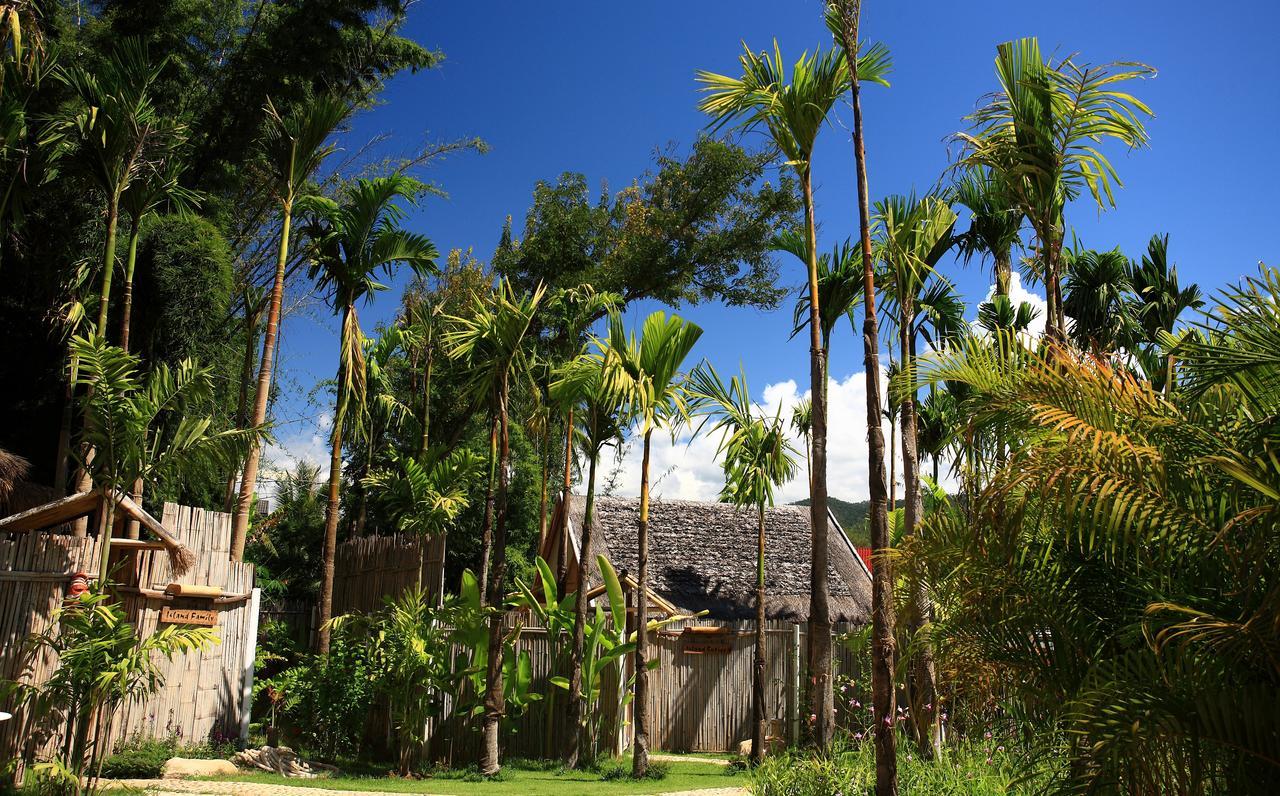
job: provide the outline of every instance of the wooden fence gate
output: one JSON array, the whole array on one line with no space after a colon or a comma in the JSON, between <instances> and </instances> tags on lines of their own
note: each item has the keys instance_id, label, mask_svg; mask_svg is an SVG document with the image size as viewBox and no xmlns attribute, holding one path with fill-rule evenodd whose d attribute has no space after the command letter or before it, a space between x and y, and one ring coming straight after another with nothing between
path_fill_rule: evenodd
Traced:
<instances>
[{"instance_id":1,"label":"wooden fence gate","mask_svg":"<svg viewBox=\"0 0 1280 796\"><path fill-rule=\"evenodd\" d=\"M209 739L246 738L256 641L259 594L253 586L253 565L229 561L231 515L166 503L161 522L196 554L196 564L185 575L174 577L164 550L140 550L127 556L132 560L114 579L131 585L119 589L126 616L144 638L159 628L163 608L213 608L218 613L215 629L220 641L202 651L180 654L160 665L165 685L149 699L124 706L113 718L109 731L110 745L127 738L179 738L190 745ZM42 532L0 535L0 680L22 679L26 683L44 682L56 668L57 662L47 655L25 668L24 641L33 633L46 631L74 573L85 572L96 578L99 540ZM8 705L0 705L0 709L16 714L13 720L0 723L0 760L8 760L21 753L40 752L56 740L52 729L34 726L32 718ZM224 601L157 595L171 583L221 587Z\"/></svg>"}]
</instances>

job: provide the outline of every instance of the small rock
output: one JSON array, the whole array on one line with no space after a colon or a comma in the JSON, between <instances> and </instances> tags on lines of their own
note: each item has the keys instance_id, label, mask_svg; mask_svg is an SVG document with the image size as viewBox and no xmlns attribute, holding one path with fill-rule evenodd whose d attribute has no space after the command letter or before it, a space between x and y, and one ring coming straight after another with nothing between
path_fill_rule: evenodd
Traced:
<instances>
[{"instance_id":1,"label":"small rock","mask_svg":"<svg viewBox=\"0 0 1280 796\"><path fill-rule=\"evenodd\" d=\"M162 776L168 778L201 777L234 775L238 773L237 767L228 760L220 759L192 759L175 757L168 760L164 765Z\"/></svg>"}]
</instances>

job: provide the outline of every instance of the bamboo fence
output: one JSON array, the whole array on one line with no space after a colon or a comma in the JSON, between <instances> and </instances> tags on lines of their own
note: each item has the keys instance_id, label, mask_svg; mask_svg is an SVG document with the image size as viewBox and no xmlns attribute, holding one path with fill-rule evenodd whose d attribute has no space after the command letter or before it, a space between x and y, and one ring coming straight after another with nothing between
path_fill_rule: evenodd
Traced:
<instances>
[{"instance_id":1,"label":"bamboo fence","mask_svg":"<svg viewBox=\"0 0 1280 796\"><path fill-rule=\"evenodd\" d=\"M166 503L161 522L198 556L196 565L182 576L174 576L164 550L122 551L112 558L124 612L142 638L158 630L162 608L216 609L218 642L201 651L180 654L159 663L164 685L148 699L129 703L116 713L107 731L109 745L131 737L160 738L178 737L185 744L240 737L244 729L242 708L252 683L258 608L252 565L229 561L231 515ZM0 680L21 678L28 683L44 682L55 670L57 662L47 655L22 672L23 642L31 633L46 631L74 573L84 572L96 578L98 540L35 532L0 539ZM17 710L14 720L0 724L0 760L17 755L19 739L26 739L25 749L39 752L56 739ZM225 601L175 596L157 596L171 583L220 587Z\"/></svg>"}]
</instances>

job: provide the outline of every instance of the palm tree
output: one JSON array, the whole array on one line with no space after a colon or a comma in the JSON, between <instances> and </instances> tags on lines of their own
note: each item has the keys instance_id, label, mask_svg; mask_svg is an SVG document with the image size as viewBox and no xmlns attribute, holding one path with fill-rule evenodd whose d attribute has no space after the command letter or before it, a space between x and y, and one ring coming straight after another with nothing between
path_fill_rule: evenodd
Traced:
<instances>
[{"instance_id":1,"label":"palm tree","mask_svg":"<svg viewBox=\"0 0 1280 796\"><path fill-rule=\"evenodd\" d=\"M509 434L509 398L512 381L530 373L534 338L532 326L545 294L541 286L533 294L519 295L505 278L491 296L475 296L472 310L467 317L447 316L451 327L442 337L448 356L466 366L470 374L463 386L475 401L488 407L491 423L491 460L497 474L496 517L484 588L486 604L501 609L505 583L510 463ZM482 745L480 768L483 775L491 777L500 771L498 740L499 723L505 711L503 684L503 611L494 609L489 617ZM497 446L495 459L492 443L495 439Z\"/></svg>"},{"instance_id":2,"label":"palm tree","mask_svg":"<svg viewBox=\"0 0 1280 796\"><path fill-rule=\"evenodd\" d=\"M1131 291L1128 260L1117 247L1104 253L1095 250L1067 251L1064 255L1066 270L1063 311L1073 322L1068 332L1069 337L1077 346L1098 356L1110 355L1134 337L1134 319L1130 316L1127 298Z\"/></svg>"},{"instance_id":3,"label":"palm tree","mask_svg":"<svg viewBox=\"0 0 1280 796\"><path fill-rule=\"evenodd\" d=\"M1026 334L1040 311L1026 301L1021 302L1015 307L1008 296L994 295L990 300L979 304L977 320L979 327L991 334L1001 331L1017 334Z\"/></svg>"},{"instance_id":4,"label":"palm tree","mask_svg":"<svg viewBox=\"0 0 1280 796\"><path fill-rule=\"evenodd\" d=\"M362 480L364 488L375 493L394 521L397 532L414 535L419 539L419 557L417 571L417 589L423 589L422 576L427 539L447 534L460 514L468 508L467 483L481 467L482 459L472 451L461 449L448 452L437 448L420 460L414 457L393 457L390 467L375 470Z\"/></svg>"},{"instance_id":5,"label":"palm tree","mask_svg":"<svg viewBox=\"0 0 1280 796\"><path fill-rule=\"evenodd\" d=\"M891 196L876 204L877 216L881 234L880 245L887 271L887 285L891 302L898 307L897 322L900 344L900 357L905 379L910 379L915 366L917 329L917 302L922 298L937 263L952 244L956 214L946 202L931 195L918 200L914 197ZM936 685L932 651L924 632L931 610L925 584L918 580L912 583L911 616L913 634L921 641L915 659L912 720L917 730L917 745L922 756L933 757L941 754L936 705ZM899 409L903 456L904 494L904 533L913 534L923 516L923 497L920 489L918 432L914 391L908 390L901 393Z\"/></svg>"},{"instance_id":6,"label":"palm tree","mask_svg":"<svg viewBox=\"0 0 1280 796\"><path fill-rule=\"evenodd\" d=\"M706 93L698 108L712 116L717 129L735 121L743 129L763 128L799 177L805 213L805 248L810 306L810 367L813 414L810 511L813 530L811 602L809 622L809 652L815 683L812 693L814 711L819 716L814 728L815 737L825 749L834 732L834 707L830 663L831 656L827 533L825 363L821 333L821 310L811 162L817 135L825 124L834 105L848 89L850 72L847 62L836 52L803 53L791 68L789 83L781 54L775 40L772 54L747 50L739 58L744 74L736 78L703 71L697 75ZM857 60L864 79L882 80L888 64L882 50L873 50Z\"/></svg>"},{"instance_id":7,"label":"palm tree","mask_svg":"<svg viewBox=\"0 0 1280 796\"><path fill-rule=\"evenodd\" d=\"M215 431L213 418L197 414L212 399L213 371L188 358L172 369L160 362L142 379L140 359L120 348L106 344L100 335L73 338L70 349L79 362L87 387L84 398L85 438L95 455L83 464L93 484L112 493L123 493L139 481L154 483L175 479L192 469L203 470L227 465L239 457L247 446L265 434L263 427ZM105 581L110 575L110 554L115 502L107 499L101 545L100 578ZM184 571L194 560L178 560L175 569Z\"/></svg>"},{"instance_id":8,"label":"palm tree","mask_svg":"<svg viewBox=\"0 0 1280 796\"><path fill-rule=\"evenodd\" d=\"M152 64L146 45L137 38L127 38L118 43L104 63L92 70L78 64L59 69L55 74L71 91L78 102L55 116L47 134L57 150L70 150L94 184L106 196L106 229L98 303L97 333L105 337L115 263L117 230L122 195L149 165L157 144L164 146L179 133L178 128L160 118L151 99L150 90L164 68L167 58Z\"/></svg>"},{"instance_id":9,"label":"palm tree","mask_svg":"<svg viewBox=\"0 0 1280 796\"><path fill-rule=\"evenodd\" d=\"M713 422L712 431L721 432L717 455L723 455L726 481L720 498L741 508L754 507L757 513L756 618L751 759L757 763L763 762L766 750L766 624L765 562L766 538L765 509L773 504L775 488L791 479L795 473L794 451L788 443L780 407L772 417L759 413L752 402L744 373L734 377L727 387L710 365L693 371L690 392L696 413Z\"/></svg>"},{"instance_id":10,"label":"palm tree","mask_svg":"<svg viewBox=\"0 0 1280 796\"><path fill-rule=\"evenodd\" d=\"M885 408L881 398L878 320L875 305L875 271L872 255L871 218L860 88L864 80L883 83L890 66L888 51L873 45L863 54L860 27L861 0L831 0L825 7L826 23L842 53L850 76L851 102L853 113L852 140L854 152L860 241L863 261L864 301L863 337L868 445L869 527L873 556L884 556L890 547L884 441L880 417ZM875 730L877 795L890 796L897 793L896 738L891 724L894 710L893 661L895 656L893 583L888 566L876 566L873 571L872 606L872 683ZM818 674L825 677L821 698L820 726L825 725L819 739L824 748L830 744L833 732L833 698L828 670ZM819 643L810 628L810 661L818 660L825 670L832 650L825 634Z\"/></svg>"},{"instance_id":11,"label":"palm tree","mask_svg":"<svg viewBox=\"0 0 1280 796\"><path fill-rule=\"evenodd\" d=\"M625 394L629 414L638 420L643 443L638 530L638 555L634 707L633 777L643 778L648 772L648 695L647 628L648 521L650 497L649 473L652 436L654 431L665 426L674 433L687 415L686 388L680 367L703 332L698 325L657 310L645 319L639 338L626 335L620 316L611 316L609 326L609 348L618 356L619 382Z\"/></svg>"},{"instance_id":12,"label":"palm tree","mask_svg":"<svg viewBox=\"0 0 1280 796\"><path fill-rule=\"evenodd\" d=\"M952 189L953 200L971 212L970 226L956 241L967 264L974 256L991 258L994 273L995 295L1008 297L1010 289L1013 249L1020 244L1023 216L1010 200L1010 193L998 174L982 167L965 170Z\"/></svg>"},{"instance_id":13,"label":"palm tree","mask_svg":"<svg viewBox=\"0 0 1280 796\"><path fill-rule=\"evenodd\" d=\"M1067 348L1047 352L1020 346L1021 367L1006 369L979 339L924 359L918 383L963 383L972 392L959 406L966 431L1000 429L1011 442L1010 462L973 496L971 510L938 512L928 518L929 532L907 542L904 565L923 568L949 610L942 640L965 665L996 666L1002 700L1027 721L1032 759L1046 760L1044 786L1057 793L1271 793L1280 781L1274 746L1280 727L1276 701L1280 606L1275 599L1274 573L1280 571L1274 423L1257 421L1280 410L1280 272L1264 267L1259 275L1226 290L1182 342L1160 335L1182 357L1184 382L1167 397L1152 384L1098 358Z\"/></svg>"},{"instance_id":14,"label":"palm tree","mask_svg":"<svg viewBox=\"0 0 1280 796\"><path fill-rule=\"evenodd\" d=\"M331 450L319 614L318 652L326 655L329 649L334 567L340 507L340 492L344 425L353 400L358 408L364 404L366 365L356 304L387 287L374 280L379 271L389 275L401 264L421 273L433 268L438 253L433 243L424 237L398 228L406 213L395 203L400 198L412 204L423 189L422 183L401 175L358 180L343 191L341 203L325 197L309 196L299 199L297 209L309 215L309 276L327 296L330 305L341 317L335 411L331 433ZM357 424L363 419L357 411Z\"/></svg>"},{"instance_id":15,"label":"palm tree","mask_svg":"<svg viewBox=\"0 0 1280 796\"><path fill-rule=\"evenodd\" d=\"M1172 333L1180 315L1187 309L1199 309L1204 303L1199 287L1194 283L1184 288L1180 288L1176 267L1168 263L1168 235L1153 235L1140 262L1129 262L1128 273L1132 297L1129 301L1129 312L1142 330L1143 340L1149 343L1158 341L1162 333ZM1162 387L1166 396L1171 392L1174 382L1174 356L1170 351L1165 357Z\"/></svg>"},{"instance_id":16,"label":"palm tree","mask_svg":"<svg viewBox=\"0 0 1280 796\"><path fill-rule=\"evenodd\" d=\"M583 336L589 326L598 318L621 307L623 300L621 294L605 291L597 291L591 284L583 284L575 287L558 289L549 295L546 308L546 324L551 334L550 347L552 356L561 361L569 361L583 352ZM563 405L564 461L562 491L567 501L572 483L572 461L575 400ZM545 535L545 498L540 527L543 532L540 539ZM546 494L546 481L550 471L544 467L543 493ZM544 464L549 464L544 455ZM559 560L564 563L564 555Z\"/></svg>"},{"instance_id":17,"label":"palm tree","mask_svg":"<svg viewBox=\"0 0 1280 796\"><path fill-rule=\"evenodd\" d=\"M582 681L585 638L586 601L581 596L587 558L592 549L597 468L603 447L620 438L626 421L624 414L626 396L619 377L617 356L604 340L596 340L594 352L581 354L556 369L550 389L552 399L562 406L577 407L581 442L588 461L588 468L583 523L576 575L565 584L565 594L576 594L570 656L569 691L571 698L564 764L571 769L578 767L582 739L581 734L585 719L586 699ZM564 500L570 499L566 490Z\"/></svg>"},{"instance_id":18,"label":"palm tree","mask_svg":"<svg viewBox=\"0 0 1280 796\"><path fill-rule=\"evenodd\" d=\"M250 424L256 427L265 424L273 376L274 359L280 324L293 214L297 202L302 196L308 181L335 147L324 143L350 112L350 106L336 98L322 97L285 116L280 114L269 100L265 107L267 118L263 146L270 170L269 179L271 190L281 208L281 226L276 265L267 312L262 351ZM247 454L234 514L231 553L232 560L242 561L249 522L249 513L256 485L261 453L259 446L253 446Z\"/></svg>"},{"instance_id":19,"label":"palm tree","mask_svg":"<svg viewBox=\"0 0 1280 796\"><path fill-rule=\"evenodd\" d=\"M986 104L971 115L972 131L955 134L964 148L961 166L989 170L1008 193L1005 203L1025 216L1036 237L1036 260L1045 284L1049 308L1046 332L1051 339L1064 340L1066 331L1061 285L1065 206L1087 189L1100 209L1114 205L1113 187L1121 184L1115 169L1097 145L1107 139L1116 140L1131 148L1145 145L1148 137L1141 118L1152 113L1138 98L1121 90L1120 84L1154 75L1154 70L1142 64L1123 62L1096 66L1077 62L1075 55L1053 62L1043 58L1036 38L1026 38L998 45L995 64L1000 86Z\"/></svg>"},{"instance_id":20,"label":"palm tree","mask_svg":"<svg viewBox=\"0 0 1280 796\"><path fill-rule=\"evenodd\" d=\"M351 535L357 538L364 535L367 520L369 487L366 483L375 466L375 459L384 441L385 435L399 427L412 410L396 397L390 367L400 351L408 345L405 327L395 325L385 329L375 338L364 340L363 360L365 364L363 413L362 422L356 425L364 444L361 476L353 478L356 489L356 509L349 518ZM416 458L423 465L429 460L421 453Z\"/></svg>"},{"instance_id":21,"label":"palm tree","mask_svg":"<svg viewBox=\"0 0 1280 796\"><path fill-rule=\"evenodd\" d=\"M143 219L166 205L173 209L182 210L199 207L200 195L181 185L180 180L184 165L176 140L157 163L147 164L121 195L120 208L127 215L130 224L122 296L122 308L119 340L120 347L129 350L133 297L133 284L139 238Z\"/></svg>"}]
</instances>

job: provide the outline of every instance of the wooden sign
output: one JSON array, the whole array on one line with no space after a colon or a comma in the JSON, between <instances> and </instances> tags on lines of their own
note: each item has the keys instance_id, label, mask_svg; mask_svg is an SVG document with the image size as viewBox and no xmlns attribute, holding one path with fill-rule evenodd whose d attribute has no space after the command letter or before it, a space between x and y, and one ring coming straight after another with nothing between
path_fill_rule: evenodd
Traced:
<instances>
[{"instance_id":1,"label":"wooden sign","mask_svg":"<svg viewBox=\"0 0 1280 796\"><path fill-rule=\"evenodd\" d=\"M682 635L682 649L685 654L726 654L732 652L735 633L723 628L699 627L689 627Z\"/></svg>"},{"instance_id":2,"label":"wooden sign","mask_svg":"<svg viewBox=\"0 0 1280 796\"><path fill-rule=\"evenodd\" d=\"M160 621L164 623L194 625L212 627L217 626L218 612L212 609L188 609L165 606L161 608Z\"/></svg>"}]
</instances>

